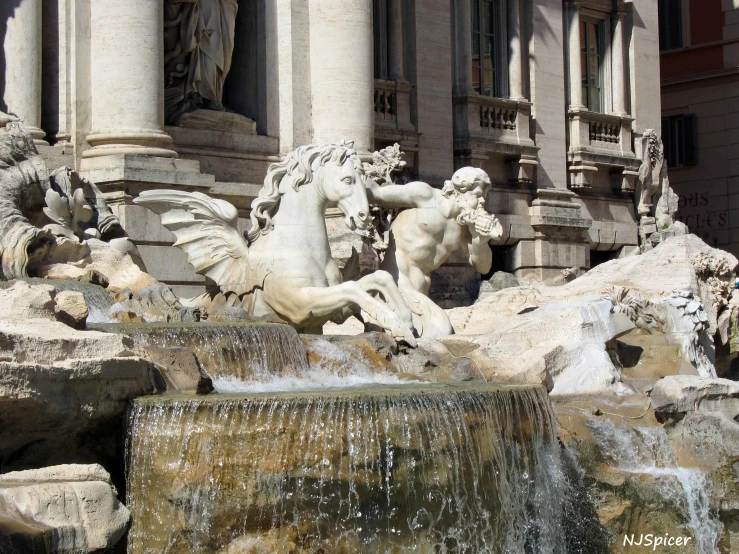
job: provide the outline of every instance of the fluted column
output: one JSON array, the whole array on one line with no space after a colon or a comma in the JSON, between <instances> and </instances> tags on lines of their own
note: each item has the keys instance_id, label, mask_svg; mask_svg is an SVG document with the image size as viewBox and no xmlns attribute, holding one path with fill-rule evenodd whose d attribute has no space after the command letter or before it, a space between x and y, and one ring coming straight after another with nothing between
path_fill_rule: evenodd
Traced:
<instances>
[{"instance_id":1,"label":"fluted column","mask_svg":"<svg viewBox=\"0 0 739 554\"><path fill-rule=\"evenodd\" d=\"M353 140L357 151L367 153L374 151L374 89L372 0L309 0L310 40L310 69L313 139L315 143L336 142L343 139Z\"/></svg>"},{"instance_id":2,"label":"fluted column","mask_svg":"<svg viewBox=\"0 0 739 554\"><path fill-rule=\"evenodd\" d=\"M614 22L612 56L613 103L614 112L619 115L627 115L625 98L625 69L624 54L625 50L623 26L623 13L617 11L613 16Z\"/></svg>"},{"instance_id":3,"label":"fluted column","mask_svg":"<svg viewBox=\"0 0 739 554\"><path fill-rule=\"evenodd\" d=\"M173 140L163 131L164 117L163 87L164 83L163 42L163 6L161 1L149 0L94 0L91 4L91 59L92 133L86 138L92 148L82 153L85 158L117 154L134 154L165 157L177 157L176 153L169 148Z\"/></svg>"},{"instance_id":4,"label":"fluted column","mask_svg":"<svg viewBox=\"0 0 739 554\"><path fill-rule=\"evenodd\" d=\"M72 85L71 54L71 18L73 14L69 0L58 0L58 66L59 70L58 127L56 134L56 146L70 145L73 122L72 97L71 90Z\"/></svg>"},{"instance_id":5,"label":"fluted column","mask_svg":"<svg viewBox=\"0 0 739 554\"><path fill-rule=\"evenodd\" d=\"M571 1L567 3L568 41L568 52L569 88L570 93L569 104L571 109L584 109L582 97L582 78L581 55L580 32L579 2Z\"/></svg>"},{"instance_id":6,"label":"fluted column","mask_svg":"<svg viewBox=\"0 0 739 554\"><path fill-rule=\"evenodd\" d=\"M472 25L471 4L471 0L454 0L454 14L455 20L454 31L454 35L456 58L454 61L455 65L455 88L454 92L458 94L474 94L474 89L472 83Z\"/></svg>"},{"instance_id":7,"label":"fluted column","mask_svg":"<svg viewBox=\"0 0 739 554\"><path fill-rule=\"evenodd\" d=\"M508 0L508 25L509 47L509 95L511 99L520 100L524 100L523 87L522 48L522 30L520 12L520 0Z\"/></svg>"},{"instance_id":8,"label":"fluted column","mask_svg":"<svg viewBox=\"0 0 739 554\"><path fill-rule=\"evenodd\" d=\"M402 0L388 0L388 11L387 26L389 49L389 78L396 81L405 82L404 68L403 25Z\"/></svg>"},{"instance_id":9,"label":"fluted column","mask_svg":"<svg viewBox=\"0 0 739 554\"><path fill-rule=\"evenodd\" d=\"M42 0L21 0L8 20L4 43L4 48L6 68L4 98L9 113L19 117L36 144L49 144L43 140L45 133L41 128L41 102L42 20Z\"/></svg>"}]
</instances>

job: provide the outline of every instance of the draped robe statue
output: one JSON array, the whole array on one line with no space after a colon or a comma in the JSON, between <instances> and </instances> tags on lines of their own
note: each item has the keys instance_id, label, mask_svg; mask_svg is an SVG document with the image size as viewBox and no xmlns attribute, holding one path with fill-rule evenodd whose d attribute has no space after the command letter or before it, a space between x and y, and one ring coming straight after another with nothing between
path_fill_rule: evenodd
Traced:
<instances>
[{"instance_id":1,"label":"draped robe statue","mask_svg":"<svg viewBox=\"0 0 739 554\"><path fill-rule=\"evenodd\" d=\"M234 45L235 20L238 7L236 0L165 0L165 117L167 124L176 125L184 114L199 108L224 111L222 100L225 79L230 69Z\"/></svg>"}]
</instances>

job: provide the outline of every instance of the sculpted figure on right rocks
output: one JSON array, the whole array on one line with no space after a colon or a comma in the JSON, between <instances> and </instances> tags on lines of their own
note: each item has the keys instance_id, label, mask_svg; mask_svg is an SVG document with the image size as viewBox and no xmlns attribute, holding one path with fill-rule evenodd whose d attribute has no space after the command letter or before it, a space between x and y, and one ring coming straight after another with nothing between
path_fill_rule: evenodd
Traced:
<instances>
[{"instance_id":1,"label":"sculpted figure on right rocks","mask_svg":"<svg viewBox=\"0 0 739 554\"><path fill-rule=\"evenodd\" d=\"M499 238L504 230L497 218L485 210L485 198L491 185L489 177L485 171L479 168L467 167L458 170L440 191L424 182L413 182L403 185L390 184L383 186L367 178L368 199L376 205L406 208L395 217L390 226L389 241L380 267L394 276L404 300L413 313L414 327L423 338L433 338L453 334L453 329L447 314L428 297L432 272L438 269L456 250L461 249L473 267L480 273L488 273L492 264L492 253L488 240Z\"/></svg>"}]
</instances>

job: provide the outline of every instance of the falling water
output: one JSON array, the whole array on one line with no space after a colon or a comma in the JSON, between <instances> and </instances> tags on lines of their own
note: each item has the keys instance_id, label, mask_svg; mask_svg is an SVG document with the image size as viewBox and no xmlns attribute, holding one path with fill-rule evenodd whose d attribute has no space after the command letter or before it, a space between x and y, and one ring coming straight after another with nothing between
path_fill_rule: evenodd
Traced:
<instances>
[{"instance_id":1,"label":"falling water","mask_svg":"<svg viewBox=\"0 0 739 554\"><path fill-rule=\"evenodd\" d=\"M109 321L108 313L114 303L113 299L109 293L102 287L98 285L71 280L57 280L37 278L24 278L23 280L33 285L50 285L54 287L56 292L67 291L81 292L84 296L88 309L87 324L103 323ZM16 281L10 281L1 285L3 286L10 286Z\"/></svg>"},{"instance_id":2,"label":"falling water","mask_svg":"<svg viewBox=\"0 0 739 554\"><path fill-rule=\"evenodd\" d=\"M559 458L554 417L544 388L535 386L501 387L478 385L389 387L316 393L137 398L129 415L128 466L128 499L134 520L129 536L129 554L156 552L383 553L558 553L567 551L562 511L563 483L557 471Z\"/></svg>"},{"instance_id":3,"label":"falling water","mask_svg":"<svg viewBox=\"0 0 739 554\"><path fill-rule=\"evenodd\" d=\"M246 323L212 324L202 322L195 324L171 323L132 323L100 325L97 329L130 335L139 348L154 347L189 347L215 384L222 379L236 379L244 381L258 381L278 375L299 375L308 368L306 351L295 329L287 325L267 323Z\"/></svg>"},{"instance_id":4,"label":"falling water","mask_svg":"<svg viewBox=\"0 0 739 554\"><path fill-rule=\"evenodd\" d=\"M646 427L633 429L624 425L618 425L607 418L588 421L594 437L599 444L603 453L611 464L619 470L631 473L649 475L661 481L660 492L668 500L684 509L688 516L688 527L692 530L696 545L696 549L699 554L719 554L717 544L722 531L722 525L711 511L708 491L709 479L704 472L696 468L687 468L678 466L670 440L663 427Z\"/></svg>"}]
</instances>

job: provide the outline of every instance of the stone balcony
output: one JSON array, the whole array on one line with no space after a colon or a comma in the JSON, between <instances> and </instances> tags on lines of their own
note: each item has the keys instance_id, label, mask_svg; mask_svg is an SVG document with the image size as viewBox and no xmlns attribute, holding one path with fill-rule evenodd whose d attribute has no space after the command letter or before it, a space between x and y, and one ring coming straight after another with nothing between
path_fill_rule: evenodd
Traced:
<instances>
[{"instance_id":1,"label":"stone balcony","mask_svg":"<svg viewBox=\"0 0 739 554\"><path fill-rule=\"evenodd\" d=\"M568 114L570 126L570 141L568 153L570 188L575 189L590 189L594 188L627 191L633 191L640 163L634 152L632 134L632 126L633 120L630 116L598 113L583 109L571 109Z\"/></svg>"},{"instance_id":2,"label":"stone balcony","mask_svg":"<svg viewBox=\"0 0 739 554\"><path fill-rule=\"evenodd\" d=\"M411 119L411 94L414 86L407 82L376 79L374 95L375 129L375 149L378 150L384 147L398 142L406 155L407 166L411 172L417 170L416 166L415 154L418 150L419 135Z\"/></svg>"},{"instance_id":3,"label":"stone balcony","mask_svg":"<svg viewBox=\"0 0 739 554\"><path fill-rule=\"evenodd\" d=\"M467 94L453 96L455 138L454 143L455 165L459 167L464 165L483 166L492 158L503 159L507 168L507 180L511 183L522 183L527 184L532 182L538 150L530 136L531 102Z\"/></svg>"}]
</instances>

